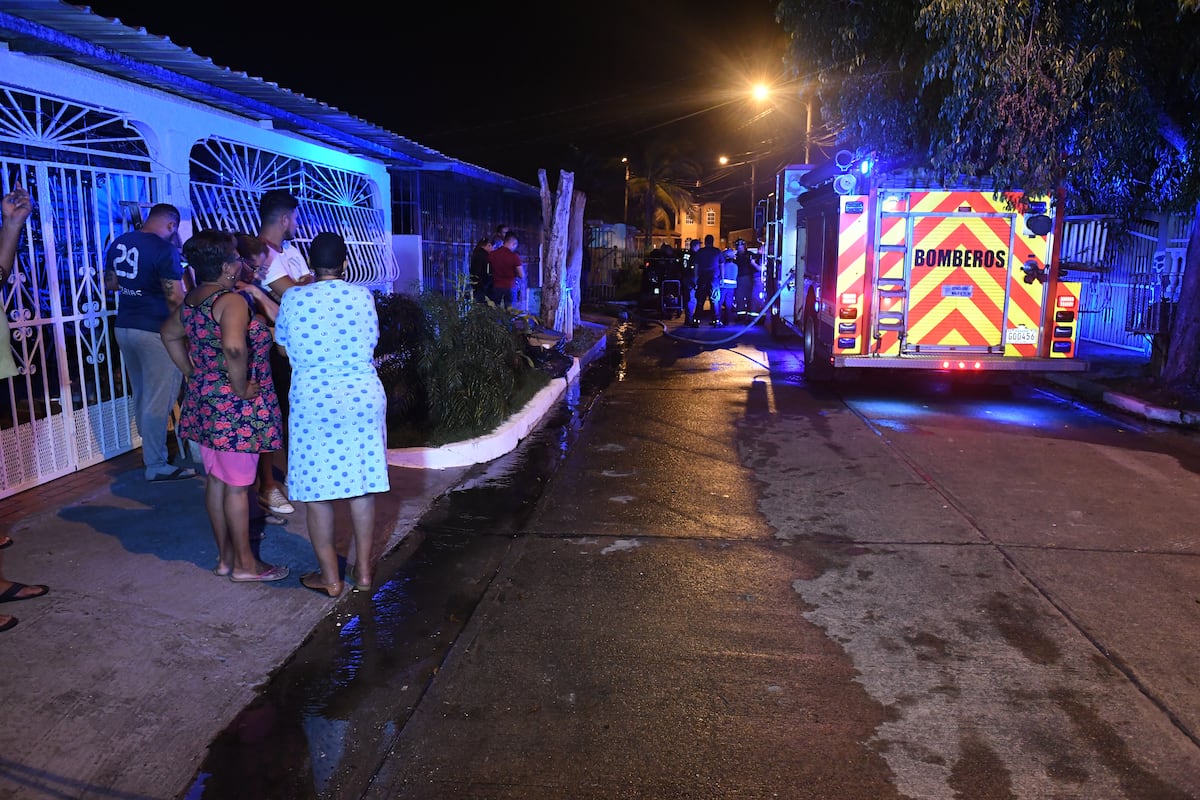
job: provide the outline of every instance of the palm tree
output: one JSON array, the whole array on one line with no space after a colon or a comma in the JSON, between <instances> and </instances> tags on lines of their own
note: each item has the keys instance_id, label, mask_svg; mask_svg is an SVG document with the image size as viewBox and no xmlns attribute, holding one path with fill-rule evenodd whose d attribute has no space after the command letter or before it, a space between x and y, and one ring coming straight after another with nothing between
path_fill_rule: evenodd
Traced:
<instances>
[{"instance_id":1,"label":"palm tree","mask_svg":"<svg viewBox=\"0 0 1200 800\"><path fill-rule=\"evenodd\" d=\"M640 205L644 220L644 246L649 249L652 235L657 226L670 232L678 215L695 204L691 188L697 185L702 171L698 162L681 154L672 142L660 139L647 145L638 169L631 171L628 189L629 193Z\"/></svg>"}]
</instances>

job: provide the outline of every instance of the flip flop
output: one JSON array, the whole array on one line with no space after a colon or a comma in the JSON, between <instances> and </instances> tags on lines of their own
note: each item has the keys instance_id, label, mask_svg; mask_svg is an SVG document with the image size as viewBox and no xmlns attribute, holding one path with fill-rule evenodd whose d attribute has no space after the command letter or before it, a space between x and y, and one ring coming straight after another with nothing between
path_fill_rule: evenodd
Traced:
<instances>
[{"instance_id":1,"label":"flip flop","mask_svg":"<svg viewBox=\"0 0 1200 800\"><path fill-rule=\"evenodd\" d=\"M288 576L290 572L289 568L285 566L278 565L270 567L266 570L256 575L244 577L238 577L231 572L229 578L233 582L272 582L282 580Z\"/></svg>"},{"instance_id":2,"label":"flip flop","mask_svg":"<svg viewBox=\"0 0 1200 800\"><path fill-rule=\"evenodd\" d=\"M14 581L7 590L0 594L0 602L10 602L31 599L43 596L48 593L49 587L45 585L28 585ZM41 590L34 594L20 596L20 592L27 588L35 588Z\"/></svg>"},{"instance_id":3,"label":"flip flop","mask_svg":"<svg viewBox=\"0 0 1200 800\"><path fill-rule=\"evenodd\" d=\"M18 619L15 617L9 616L7 622L0 624L0 632L6 631L14 627L18 624Z\"/></svg>"},{"instance_id":4,"label":"flip flop","mask_svg":"<svg viewBox=\"0 0 1200 800\"><path fill-rule=\"evenodd\" d=\"M164 473L160 473L151 478L149 482L167 482L188 479L196 476L195 471L187 468L177 467L170 472Z\"/></svg>"},{"instance_id":5,"label":"flip flop","mask_svg":"<svg viewBox=\"0 0 1200 800\"><path fill-rule=\"evenodd\" d=\"M0 549L6 549L14 544L14 540L8 536L4 536L0 541Z\"/></svg>"}]
</instances>

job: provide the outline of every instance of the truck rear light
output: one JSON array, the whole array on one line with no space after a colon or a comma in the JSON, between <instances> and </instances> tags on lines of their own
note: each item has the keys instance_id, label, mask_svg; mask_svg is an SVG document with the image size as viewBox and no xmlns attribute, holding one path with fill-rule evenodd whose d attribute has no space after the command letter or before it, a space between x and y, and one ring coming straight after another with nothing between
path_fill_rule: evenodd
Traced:
<instances>
[{"instance_id":1,"label":"truck rear light","mask_svg":"<svg viewBox=\"0 0 1200 800\"><path fill-rule=\"evenodd\" d=\"M1075 322L1075 311L1055 311L1055 322Z\"/></svg>"},{"instance_id":2,"label":"truck rear light","mask_svg":"<svg viewBox=\"0 0 1200 800\"><path fill-rule=\"evenodd\" d=\"M1076 299L1074 296L1066 295L1056 297L1056 305L1060 308L1072 309L1076 307Z\"/></svg>"},{"instance_id":3,"label":"truck rear light","mask_svg":"<svg viewBox=\"0 0 1200 800\"><path fill-rule=\"evenodd\" d=\"M853 322L846 323L841 321L838 325L838 331L839 335L855 335L857 332L857 324Z\"/></svg>"},{"instance_id":4,"label":"truck rear light","mask_svg":"<svg viewBox=\"0 0 1200 800\"><path fill-rule=\"evenodd\" d=\"M1073 333L1073 329L1071 326L1055 325L1053 332L1053 337L1057 339L1070 339Z\"/></svg>"},{"instance_id":5,"label":"truck rear light","mask_svg":"<svg viewBox=\"0 0 1200 800\"><path fill-rule=\"evenodd\" d=\"M837 340L837 346L841 349L854 349L856 346L856 338L852 337L839 337Z\"/></svg>"},{"instance_id":6,"label":"truck rear light","mask_svg":"<svg viewBox=\"0 0 1200 800\"><path fill-rule=\"evenodd\" d=\"M857 304L857 294L852 292L846 292L841 297L841 301L843 305L852 306Z\"/></svg>"},{"instance_id":7,"label":"truck rear light","mask_svg":"<svg viewBox=\"0 0 1200 800\"><path fill-rule=\"evenodd\" d=\"M848 320L853 320L857 318L858 310L853 307L839 307L838 314L839 319Z\"/></svg>"},{"instance_id":8,"label":"truck rear light","mask_svg":"<svg viewBox=\"0 0 1200 800\"><path fill-rule=\"evenodd\" d=\"M1058 353L1069 353L1072 348L1072 343L1068 340L1057 340L1052 342L1052 351Z\"/></svg>"}]
</instances>

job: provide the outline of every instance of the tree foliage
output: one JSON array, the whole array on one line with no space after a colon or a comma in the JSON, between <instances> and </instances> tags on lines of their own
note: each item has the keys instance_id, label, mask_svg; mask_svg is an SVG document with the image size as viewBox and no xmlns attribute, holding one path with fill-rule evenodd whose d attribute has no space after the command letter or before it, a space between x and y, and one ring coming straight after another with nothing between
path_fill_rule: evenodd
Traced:
<instances>
[{"instance_id":1,"label":"tree foliage","mask_svg":"<svg viewBox=\"0 0 1200 800\"><path fill-rule=\"evenodd\" d=\"M695 202L691 190L699 179L702 171L700 166L694 159L684 156L670 140L656 140L647 145L640 159L635 159L628 186L630 198L641 212L644 220L644 231L649 247L649 238L656 228L672 229L675 218L685 209L690 208Z\"/></svg>"},{"instance_id":2,"label":"tree foliage","mask_svg":"<svg viewBox=\"0 0 1200 800\"><path fill-rule=\"evenodd\" d=\"M981 0L880 0L847 3L842 0L780 0L776 16L792 37L787 60L796 75L814 73L823 119L837 127L841 146L874 154L881 166L927 166L946 181L987 177L995 189L1063 196L1075 212L1114 213L1127 218L1149 211L1189 210L1198 216L1171 335L1173 345L1163 377L1176 387L1200 381L1200 136L1200 0L1017 0L1008 4Z\"/></svg>"},{"instance_id":3,"label":"tree foliage","mask_svg":"<svg viewBox=\"0 0 1200 800\"><path fill-rule=\"evenodd\" d=\"M1195 104L1200 97L1200 19L1193 3L1174 0L1025 0L1000 4L983 0L885 0L850 4L835 0L782 0L776 14L792 37L788 61L797 74L815 71L823 116L839 121L842 144L893 162L932 167L946 179L987 176L1000 188L1050 194L1062 184L1073 206L1098 212L1191 207L1200 194L1200 173L1195 156L1200 140Z\"/></svg>"}]
</instances>

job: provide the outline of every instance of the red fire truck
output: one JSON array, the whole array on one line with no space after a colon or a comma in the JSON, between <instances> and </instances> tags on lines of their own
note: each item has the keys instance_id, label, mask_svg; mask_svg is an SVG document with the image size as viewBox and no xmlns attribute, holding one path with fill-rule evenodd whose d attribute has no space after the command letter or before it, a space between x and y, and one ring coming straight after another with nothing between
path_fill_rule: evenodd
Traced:
<instances>
[{"instance_id":1,"label":"red fire truck","mask_svg":"<svg viewBox=\"0 0 1200 800\"><path fill-rule=\"evenodd\" d=\"M845 368L903 368L958 372L1084 370L1088 364L1075 358L1081 284L1066 280L1059 266L1062 215L1047 199L984 190L933 186L917 172L871 175L870 164L844 151L824 167L790 166L780 172L768 206L766 240L766 295L775 298L768 321L774 333L793 331L803 337L806 372L813 379L829 379Z\"/></svg>"}]
</instances>

